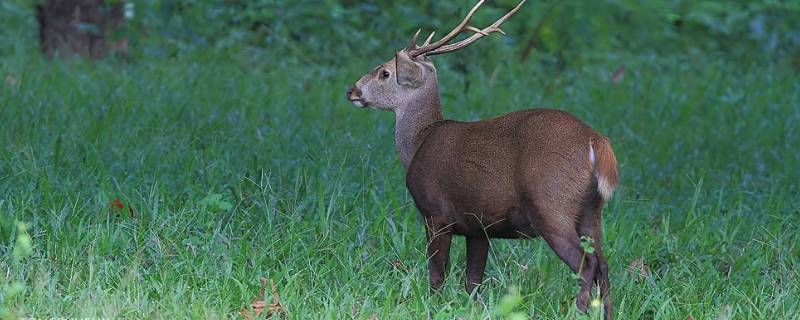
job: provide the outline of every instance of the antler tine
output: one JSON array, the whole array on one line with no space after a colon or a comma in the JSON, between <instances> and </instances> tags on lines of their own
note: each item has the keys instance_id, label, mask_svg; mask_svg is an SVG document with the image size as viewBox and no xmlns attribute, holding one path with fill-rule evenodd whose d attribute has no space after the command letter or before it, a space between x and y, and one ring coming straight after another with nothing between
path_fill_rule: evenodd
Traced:
<instances>
[{"instance_id":1,"label":"antler tine","mask_svg":"<svg viewBox=\"0 0 800 320\"><path fill-rule=\"evenodd\" d=\"M500 27L507 19L516 13L527 0L522 0L518 5L491 25L483 29L479 30L477 28L471 27L465 29L476 32L473 35L463 40L456 43L444 45L426 52L426 55L435 55L455 51L465 47L485 36L495 32L505 35L505 32Z\"/></svg>"},{"instance_id":2,"label":"antler tine","mask_svg":"<svg viewBox=\"0 0 800 320\"><path fill-rule=\"evenodd\" d=\"M427 38L423 45L423 47L429 45L429 44L436 32L434 30Z\"/></svg>"},{"instance_id":3,"label":"antler tine","mask_svg":"<svg viewBox=\"0 0 800 320\"><path fill-rule=\"evenodd\" d=\"M417 49L417 38L422 29L420 27L416 32L412 38L411 42L409 46L409 48L415 49L416 47Z\"/></svg>"},{"instance_id":4,"label":"antler tine","mask_svg":"<svg viewBox=\"0 0 800 320\"><path fill-rule=\"evenodd\" d=\"M444 37L438 41L432 44L423 45L423 47L415 48L410 54L412 57L417 56L436 49L444 45L460 34L467 26L472 17L482 5L486 0L480 0L477 4L473 6L461 22Z\"/></svg>"}]
</instances>

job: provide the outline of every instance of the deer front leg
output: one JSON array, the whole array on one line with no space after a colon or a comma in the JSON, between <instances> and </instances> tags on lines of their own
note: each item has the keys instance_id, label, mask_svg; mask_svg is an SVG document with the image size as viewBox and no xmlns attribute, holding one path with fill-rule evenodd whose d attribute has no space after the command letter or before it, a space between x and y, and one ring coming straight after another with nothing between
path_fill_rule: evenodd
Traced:
<instances>
[{"instance_id":1,"label":"deer front leg","mask_svg":"<svg viewBox=\"0 0 800 320\"><path fill-rule=\"evenodd\" d=\"M471 295L476 287L481 284L484 273L487 260L489 245L489 239L481 237L466 237L467 245L467 257L466 280L467 290Z\"/></svg>"},{"instance_id":2,"label":"deer front leg","mask_svg":"<svg viewBox=\"0 0 800 320\"><path fill-rule=\"evenodd\" d=\"M426 231L428 240L427 251L430 286L433 291L437 291L442 287L449 264L449 253L451 245L452 233L450 226L443 226L431 225L431 223L426 223Z\"/></svg>"}]
</instances>

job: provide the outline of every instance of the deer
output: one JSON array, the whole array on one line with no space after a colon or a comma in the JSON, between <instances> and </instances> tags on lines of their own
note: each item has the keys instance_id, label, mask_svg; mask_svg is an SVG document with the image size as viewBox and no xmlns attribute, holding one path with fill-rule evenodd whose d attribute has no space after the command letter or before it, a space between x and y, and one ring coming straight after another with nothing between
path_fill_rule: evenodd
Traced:
<instances>
[{"instance_id":1,"label":"deer","mask_svg":"<svg viewBox=\"0 0 800 320\"><path fill-rule=\"evenodd\" d=\"M431 42L435 31L430 34L421 47L416 44L421 28L414 35L409 46L396 52L394 58L374 68L347 90L346 97L354 106L394 112L395 118L395 145L406 173L405 183L424 222L426 232L429 281L432 292L440 291L449 267L449 253L453 234L466 238L466 289L472 296L482 283L491 239L525 239L542 237L559 258L579 277L580 290L575 299L578 311L587 312L594 284L599 288L605 319L611 319L612 310L608 265L601 248L601 213L603 206L611 197L618 182L617 160L608 139L568 112L550 109L530 109L511 112L488 120L465 122L443 119L437 71L430 57L459 50L490 34L506 34L499 26L521 9L525 0L487 27L480 29L470 25L470 20L485 1L479 0L458 25L438 41ZM454 38L469 32L461 41L451 42Z\"/></svg>"}]
</instances>

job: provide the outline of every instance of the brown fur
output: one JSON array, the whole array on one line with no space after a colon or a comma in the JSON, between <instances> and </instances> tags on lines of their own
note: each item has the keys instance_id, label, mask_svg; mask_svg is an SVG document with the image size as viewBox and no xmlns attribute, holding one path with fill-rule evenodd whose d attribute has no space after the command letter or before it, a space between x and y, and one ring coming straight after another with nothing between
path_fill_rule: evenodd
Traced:
<instances>
[{"instance_id":1,"label":"brown fur","mask_svg":"<svg viewBox=\"0 0 800 320\"><path fill-rule=\"evenodd\" d=\"M463 235L467 242L467 289L471 292L481 284L487 258L490 238L532 238L541 236L562 260L575 272L580 272L581 288L576 303L581 311L587 310L592 285L598 284L603 299L606 319L610 319L612 310L607 264L601 248L601 210L618 180L615 156L607 139L573 116L563 111L540 109L516 111L493 119L474 122L462 122L442 119L437 76L433 63L424 55L414 57L404 49L393 58L362 77L347 93L347 98L356 105L395 112L396 121L395 142L406 171L406 185L425 222L428 243L429 273L431 287L436 290L442 286L449 261L449 252L453 235ZM581 246L581 236L593 238L595 253L585 253Z\"/></svg>"},{"instance_id":2,"label":"brown fur","mask_svg":"<svg viewBox=\"0 0 800 320\"><path fill-rule=\"evenodd\" d=\"M615 155L607 138L601 135L599 135L591 142L594 148L596 160L596 166L595 170L598 178L598 190L606 201L610 199L612 193L615 187L618 183L617 163Z\"/></svg>"}]
</instances>

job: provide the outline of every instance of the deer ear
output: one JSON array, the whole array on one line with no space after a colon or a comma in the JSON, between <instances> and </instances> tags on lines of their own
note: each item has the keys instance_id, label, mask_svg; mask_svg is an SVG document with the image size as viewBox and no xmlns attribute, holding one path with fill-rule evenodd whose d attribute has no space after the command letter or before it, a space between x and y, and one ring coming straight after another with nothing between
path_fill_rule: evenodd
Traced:
<instances>
[{"instance_id":1,"label":"deer ear","mask_svg":"<svg viewBox=\"0 0 800 320\"><path fill-rule=\"evenodd\" d=\"M398 84L416 87L422 84L423 77L422 67L408 55L405 51L402 50L397 52L395 61L396 63L396 75Z\"/></svg>"}]
</instances>

